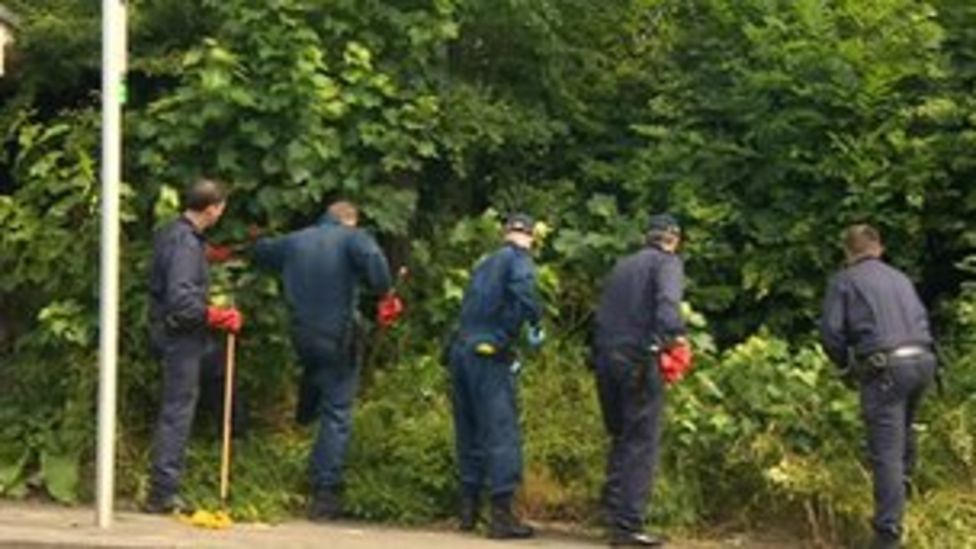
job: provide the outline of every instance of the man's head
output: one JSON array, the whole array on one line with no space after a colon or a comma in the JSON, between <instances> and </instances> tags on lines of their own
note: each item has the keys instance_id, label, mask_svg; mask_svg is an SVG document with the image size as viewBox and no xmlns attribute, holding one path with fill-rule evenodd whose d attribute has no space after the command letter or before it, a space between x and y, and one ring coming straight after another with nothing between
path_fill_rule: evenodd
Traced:
<instances>
[{"instance_id":1,"label":"man's head","mask_svg":"<svg viewBox=\"0 0 976 549\"><path fill-rule=\"evenodd\" d=\"M356 227L358 224L359 215L357 206L351 202L342 200L333 202L328 208L327 212L331 217L344 226L352 227Z\"/></svg>"},{"instance_id":2,"label":"man's head","mask_svg":"<svg viewBox=\"0 0 976 549\"><path fill-rule=\"evenodd\" d=\"M867 258L880 258L883 254L884 250L879 231L873 227L867 224L857 224L848 227L843 233L842 240L844 250L847 262L852 263Z\"/></svg>"},{"instance_id":3,"label":"man's head","mask_svg":"<svg viewBox=\"0 0 976 549\"><path fill-rule=\"evenodd\" d=\"M214 225L220 218L225 210L227 195L225 186L217 180L202 178L197 180L186 188L183 197L183 205L185 210L190 216L199 229L204 230Z\"/></svg>"},{"instance_id":4,"label":"man's head","mask_svg":"<svg viewBox=\"0 0 976 549\"><path fill-rule=\"evenodd\" d=\"M514 213L509 215L506 219L504 227L505 235L505 240L523 249L531 249L534 242L534 236L535 222L530 216L520 213Z\"/></svg>"},{"instance_id":5,"label":"man's head","mask_svg":"<svg viewBox=\"0 0 976 549\"><path fill-rule=\"evenodd\" d=\"M676 219L670 214L664 213L650 216L648 223L646 237L647 243L653 245L657 246L666 251L671 252L676 251L681 241L681 229Z\"/></svg>"}]
</instances>

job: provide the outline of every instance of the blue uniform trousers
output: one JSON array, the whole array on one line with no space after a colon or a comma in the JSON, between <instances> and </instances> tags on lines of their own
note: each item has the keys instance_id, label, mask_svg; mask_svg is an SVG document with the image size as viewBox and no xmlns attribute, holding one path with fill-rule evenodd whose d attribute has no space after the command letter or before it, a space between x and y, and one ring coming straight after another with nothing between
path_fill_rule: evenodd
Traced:
<instances>
[{"instance_id":1,"label":"blue uniform trousers","mask_svg":"<svg viewBox=\"0 0 976 549\"><path fill-rule=\"evenodd\" d=\"M511 364L499 356L484 356L476 354L470 345L459 343L454 346L451 359L454 423L458 464L462 489L467 496L476 497L484 487L492 497L511 495L516 491L522 480L522 459L516 389L516 376L511 370Z\"/></svg>"},{"instance_id":2,"label":"blue uniform trousers","mask_svg":"<svg viewBox=\"0 0 976 549\"><path fill-rule=\"evenodd\" d=\"M295 346L304 369L302 390L315 393L309 398L319 419L319 428L310 458L311 482L314 490L334 490L343 486L343 468L352 429L352 411L359 384L359 371L358 362L341 339L321 338L295 338Z\"/></svg>"},{"instance_id":3,"label":"blue uniform trousers","mask_svg":"<svg viewBox=\"0 0 976 549\"><path fill-rule=\"evenodd\" d=\"M608 349L597 352L595 359L597 388L605 426L611 440L606 465L606 477L603 493L603 501L613 528L626 532L636 532L642 530L645 511L652 487L659 454L662 415L665 397L663 383L656 364L652 364L649 356L638 358L639 353L625 353L619 350ZM647 362L643 374L639 363L640 359Z\"/></svg>"},{"instance_id":4,"label":"blue uniform trousers","mask_svg":"<svg viewBox=\"0 0 976 549\"><path fill-rule=\"evenodd\" d=\"M867 431L868 455L873 475L875 510L873 525L876 532L884 536L898 538L901 533L901 523L904 512L906 495L906 484L912 473L915 462L915 439L912 427L916 412L926 388L934 379L936 360L932 354L926 354L919 357L909 358L894 358L889 366L868 376L860 386L860 398L863 418Z\"/></svg>"},{"instance_id":5,"label":"blue uniform trousers","mask_svg":"<svg viewBox=\"0 0 976 549\"><path fill-rule=\"evenodd\" d=\"M178 490L184 467L185 453L190 435L199 391L201 363L206 349L206 332L164 336L156 349L160 356L162 365L162 391L161 406L152 445L151 486L152 497L165 498L175 494Z\"/></svg>"}]
</instances>

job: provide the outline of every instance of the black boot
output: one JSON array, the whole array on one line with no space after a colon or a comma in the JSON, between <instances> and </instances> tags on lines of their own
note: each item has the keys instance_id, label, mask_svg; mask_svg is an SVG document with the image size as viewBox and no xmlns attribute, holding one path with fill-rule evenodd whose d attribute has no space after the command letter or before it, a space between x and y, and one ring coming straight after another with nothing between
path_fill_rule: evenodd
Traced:
<instances>
[{"instance_id":1,"label":"black boot","mask_svg":"<svg viewBox=\"0 0 976 549\"><path fill-rule=\"evenodd\" d=\"M192 514L195 510L189 505L177 494L173 494L166 496L161 496L151 493L141 507L142 512L153 514L171 514L175 513Z\"/></svg>"},{"instance_id":2,"label":"black boot","mask_svg":"<svg viewBox=\"0 0 976 549\"><path fill-rule=\"evenodd\" d=\"M491 520L488 537L495 539L521 539L533 537L534 531L532 527L518 520L514 515L512 511L512 495L504 495L492 497L492 505Z\"/></svg>"},{"instance_id":3,"label":"black boot","mask_svg":"<svg viewBox=\"0 0 976 549\"><path fill-rule=\"evenodd\" d=\"M461 500L459 509L460 529L462 531L469 532L474 530L479 519L480 503L480 498L475 494L463 494Z\"/></svg>"},{"instance_id":4,"label":"black boot","mask_svg":"<svg viewBox=\"0 0 976 549\"><path fill-rule=\"evenodd\" d=\"M343 517L343 513L340 494L338 488L324 488L316 491L309 509L308 516L309 520L316 522L330 521L339 519Z\"/></svg>"},{"instance_id":5,"label":"black boot","mask_svg":"<svg viewBox=\"0 0 976 549\"><path fill-rule=\"evenodd\" d=\"M870 549L899 549L901 546L899 536L881 532L877 532L875 536Z\"/></svg>"}]
</instances>

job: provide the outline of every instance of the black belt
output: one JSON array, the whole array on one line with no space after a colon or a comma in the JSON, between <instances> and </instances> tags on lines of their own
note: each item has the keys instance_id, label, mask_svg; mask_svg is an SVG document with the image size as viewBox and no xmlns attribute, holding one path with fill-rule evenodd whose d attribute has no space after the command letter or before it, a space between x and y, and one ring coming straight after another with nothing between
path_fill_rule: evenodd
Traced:
<instances>
[{"instance_id":1,"label":"black belt","mask_svg":"<svg viewBox=\"0 0 976 549\"><path fill-rule=\"evenodd\" d=\"M858 360L875 367L880 368L890 366L893 359L905 359L921 357L932 353L932 351L928 346L918 345L906 345L892 349L879 351L865 355Z\"/></svg>"}]
</instances>

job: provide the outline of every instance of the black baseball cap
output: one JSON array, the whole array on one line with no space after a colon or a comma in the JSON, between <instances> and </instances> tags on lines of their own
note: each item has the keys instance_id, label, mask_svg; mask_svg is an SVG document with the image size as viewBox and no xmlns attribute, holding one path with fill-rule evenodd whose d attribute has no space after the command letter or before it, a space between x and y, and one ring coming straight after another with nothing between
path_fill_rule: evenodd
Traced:
<instances>
[{"instance_id":1,"label":"black baseball cap","mask_svg":"<svg viewBox=\"0 0 976 549\"><path fill-rule=\"evenodd\" d=\"M506 232L520 232L531 235L534 233L535 221L531 216L523 213L512 213L507 216L504 227Z\"/></svg>"},{"instance_id":2,"label":"black baseball cap","mask_svg":"<svg viewBox=\"0 0 976 549\"><path fill-rule=\"evenodd\" d=\"M668 213L663 213L649 216L647 228L648 231L657 231L675 234L680 234L681 230L680 226L676 218L672 215Z\"/></svg>"}]
</instances>

